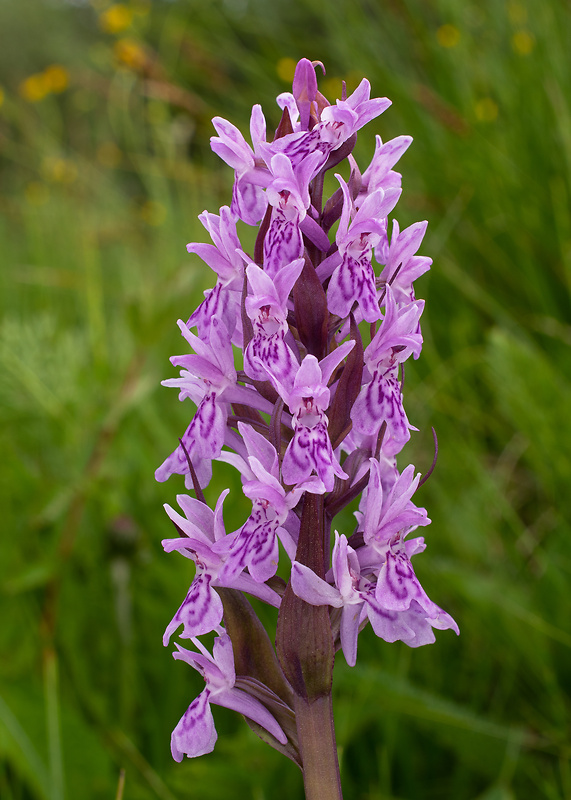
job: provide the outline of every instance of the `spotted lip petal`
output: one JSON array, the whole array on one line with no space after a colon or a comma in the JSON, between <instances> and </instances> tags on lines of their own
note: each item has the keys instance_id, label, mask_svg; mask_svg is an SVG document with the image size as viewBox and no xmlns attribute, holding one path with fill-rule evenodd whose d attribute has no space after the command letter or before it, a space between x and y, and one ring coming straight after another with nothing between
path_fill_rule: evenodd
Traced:
<instances>
[{"instance_id":1,"label":"spotted lip petal","mask_svg":"<svg viewBox=\"0 0 571 800\"><path fill-rule=\"evenodd\" d=\"M275 718L257 699L234 687L236 679L232 646L229 635L224 633L215 639L212 656L210 655L195 637L192 642L203 652L197 653L178 646L178 652L173 653L174 658L182 660L200 672L205 680L206 686L202 693L192 702L173 732L171 739L171 749L174 760L181 761L184 755L195 757L211 752L217 740L210 704L215 704L229 708L245 715L263 727L281 743L286 744L287 738Z\"/></svg>"},{"instance_id":2,"label":"spotted lip petal","mask_svg":"<svg viewBox=\"0 0 571 800\"><path fill-rule=\"evenodd\" d=\"M358 304L363 318L369 322L374 322L382 318L378 301L372 259L373 249L382 238L386 238L386 217L398 200L401 191L379 189L366 197L360 208L356 209L348 185L340 175L336 175L342 189L344 200L336 241L339 249L340 263L334 267L327 293L329 309L342 318L347 317L354 303Z\"/></svg>"},{"instance_id":3,"label":"spotted lip petal","mask_svg":"<svg viewBox=\"0 0 571 800\"><path fill-rule=\"evenodd\" d=\"M181 762L184 755L190 758L200 756L212 752L217 740L217 735L209 702L209 692L205 689L191 704L173 731L171 738L171 752L175 761Z\"/></svg>"},{"instance_id":4,"label":"spotted lip petal","mask_svg":"<svg viewBox=\"0 0 571 800\"><path fill-rule=\"evenodd\" d=\"M289 330L287 323L287 303L289 294L303 267L304 259L298 259L278 269L273 279L254 263L249 264L246 271L249 283L253 291L246 299L245 309L253 324L254 333L244 352L244 369L247 375L255 380L266 381L270 372L281 384L292 386L299 365L295 355L284 339Z\"/></svg>"},{"instance_id":5,"label":"spotted lip petal","mask_svg":"<svg viewBox=\"0 0 571 800\"><path fill-rule=\"evenodd\" d=\"M399 453L410 438L410 430L416 430L410 423L404 409L397 367L384 371L374 371L372 380L362 388L360 393L352 408L351 417L355 430L365 435L376 435L384 422L387 426L383 441L383 451L386 456L395 455Z\"/></svg>"},{"instance_id":6,"label":"spotted lip petal","mask_svg":"<svg viewBox=\"0 0 571 800\"><path fill-rule=\"evenodd\" d=\"M267 510L262 503L255 503L251 515L230 543L225 564L220 576L221 580L232 582L246 567L256 583L263 583L275 575L278 567L278 541L276 535L280 520L268 518Z\"/></svg>"},{"instance_id":7,"label":"spotted lip petal","mask_svg":"<svg viewBox=\"0 0 571 800\"><path fill-rule=\"evenodd\" d=\"M188 466L187 453L192 461L201 486L206 486L210 480L211 470L211 461L220 454L224 442L228 412L226 403L219 402L214 392L206 396L201 402L193 419L182 437L184 447L180 444L155 472L156 481L164 482L174 473L188 476L190 471Z\"/></svg>"},{"instance_id":8,"label":"spotted lip petal","mask_svg":"<svg viewBox=\"0 0 571 800\"><path fill-rule=\"evenodd\" d=\"M297 217L289 219L281 209L275 207L272 211L270 226L264 240L264 269L271 275L275 275L281 267L303 256L304 244Z\"/></svg>"},{"instance_id":9,"label":"spotted lip petal","mask_svg":"<svg viewBox=\"0 0 571 800\"><path fill-rule=\"evenodd\" d=\"M296 426L294 436L285 453L282 468L283 479L287 484L294 485L309 479L314 470L323 483L325 491L333 490L335 476L345 480L349 477L343 470L333 452L326 426L323 422L319 422L310 428L301 423Z\"/></svg>"},{"instance_id":10,"label":"spotted lip petal","mask_svg":"<svg viewBox=\"0 0 571 800\"><path fill-rule=\"evenodd\" d=\"M267 145L262 151L271 167L272 180L267 189L266 196L272 208L270 224L264 240L264 269L271 277L275 276L279 269L292 262L303 257L304 247L300 224L304 219L310 204L308 185L321 159L321 153L308 153L295 167L288 157L282 153L272 154L271 145Z\"/></svg>"},{"instance_id":11,"label":"spotted lip petal","mask_svg":"<svg viewBox=\"0 0 571 800\"><path fill-rule=\"evenodd\" d=\"M223 610L222 603L219 596L212 587L212 575L205 571L201 571L195 578L184 601L167 627L163 639L163 644L167 646L172 635L182 624L184 631L180 634L181 638L189 638L208 633L217 628L222 620Z\"/></svg>"},{"instance_id":12,"label":"spotted lip petal","mask_svg":"<svg viewBox=\"0 0 571 800\"><path fill-rule=\"evenodd\" d=\"M179 387L179 399L183 400L189 397L199 405L196 414L182 437L184 447L179 445L155 472L155 479L162 482L175 473L189 476L187 452L193 464L202 487L206 486L211 478L211 460L219 456L226 437L226 423L228 415L228 403L223 400L224 391L235 385L237 377L230 335L221 320L215 319L210 324L209 341L205 342L191 332L182 320L177 321L182 334L195 353L172 357L171 361L176 365L184 366L180 377L163 382L165 385Z\"/></svg>"}]
</instances>

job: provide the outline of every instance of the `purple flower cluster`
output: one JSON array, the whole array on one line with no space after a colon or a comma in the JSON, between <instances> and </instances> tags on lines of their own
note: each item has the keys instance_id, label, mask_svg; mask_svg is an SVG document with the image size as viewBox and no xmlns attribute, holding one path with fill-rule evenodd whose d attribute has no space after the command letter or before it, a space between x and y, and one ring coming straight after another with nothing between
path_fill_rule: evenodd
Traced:
<instances>
[{"instance_id":1,"label":"purple flower cluster","mask_svg":"<svg viewBox=\"0 0 571 800\"><path fill-rule=\"evenodd\" d=\"M352 154L358 130L391 105L386 98L370 98L370 84L365 78L351 95L330 104L318 90L314 64L303 58L297 65L292 92L278 96L282 118L272 142L267 140L265 119L260 106L252 108L249 144L238 129L221 117L213 120L217 135L211 139L212 149L236 172L231 205L199 216L213 243L187 245L218 275L214 286L180 330L192 352L171 358L181 377L165 381L198 407L178 446L155 473L160 482L177 472L197 495L177 497L183 515L166 505L178 537L162 542L167 553L174 550L196 563L195 577L185 599L166 629L164 644L182 626L181 638L191 639L199 653L179 648L175 655L201 672L207 687L190 706L171 736L174 759L211 752L216 740L210 702L239 710L270 743L301 763L295 729L294 696L311 697L316 680L305 654L316 631L290 633L298 608L323 607L328 612L316 622L351 666L356 662L358 633L369 621L376 635L388 642L400 640L413 648L435 641L433 629L459 629L452 618L428 598L416 576L410 559L425 549L424 538L406 538L418 527L430 524L426 511L412 502L421 477L410 464L400 473L395 458L409 439L411 426L402 403L402 365L411 356L418 358L422 345L420 319L425 301L415 299L414 280L430 268L431 259L417 254L427 226L421 221L401 231L396 220L387 221L401 194L401 175L392 168L413 140L403 135L384 144L379 136L371 163L362 174ZM224 490L213 510L206 505L201 491L211 480L213 461L224 461L240 471L245 496L252 501L251 513L239 529L227 533L223 519ZM242 592L280 609L276 657ZM330 549L333 516L361 494L356 530L349 536L336 532ZM237 224L259 226L253 254L245 253L238 238ZM323 200L325 174L346 160L348 178L336 173L331 198ZM213 632L216 636L211 656L197 637Z\"/></svg>"}]
</instances>

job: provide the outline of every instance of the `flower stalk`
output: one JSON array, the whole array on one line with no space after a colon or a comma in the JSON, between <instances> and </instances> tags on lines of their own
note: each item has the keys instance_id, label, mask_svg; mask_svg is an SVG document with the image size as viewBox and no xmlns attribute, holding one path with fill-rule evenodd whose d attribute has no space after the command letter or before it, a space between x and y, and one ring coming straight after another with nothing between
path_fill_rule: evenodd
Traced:
<instances>
[{"instance_id":1,"label":"flower stalk","mask_svg":"<svg viewBox=\"0 0 571 800\"><path fill-rule=\"evenodd\" d=\"M309 604L295 594L290 583L286 590L279 609L276 639L277 654L283 671L297 697L309 703L331 694L333 668L335 652L328 609L324 606ZM296 560L325 579L325 536L330 530L325 524L325 518L322 495L307 493L304 498Z\"/></svg>"},{"instance_id":2,"label":"flower stalk","mask_svg":"<svg viewBox=\"0 0 571 800\"><path fill-rule=\"evenodd\" d=\"M306 800L342 800L342 793L334 727L332 698L330 693L310 701L301 697L295 697L295 711L303 770L304 785Z\"/></svg>"},{"instance_id":3,"label":"flower stalk","mask_svg":"<svg viewBox=\"0 0 571 800\"><path fill-rule=\"evenodd\" d=\"M292 91L277 97L282 117L271 142L260 105L253 106L250 126L251 146L234 125L216 116L212 148L236 173L231 204L214 214L205 210L199 217L213 243L191 243L186 248L213 269L217 281L185 323L178 320L182 336L192 352L171 358L181 375L163 382L179 389L180 401L192 400L197 409L177 447L155 472L159 482L181 473L189 493L176 497L182 513L165 506L177 534L162 545L195 562L196 572L188 593L165 631L164 644L182 627L180 638L192 640L194 651L179 646L175 656L203 674L205 686L174 729L170 746L175 760L211 752L217 739L211 705L222 705L240 712L258 735L302 768L307 799L342 798L332 707L332 683L336 654L340 649L349 666L356 663L359 632L369 624L378 638L415 647L435 642L434 629L458 629L454 619L429 599L415 575L410 559L425 549L424 537L406 538L417 528L431 523L426 512L411 500L421 480L410 464L400 472L396 459L414 429L403 410L403 362L421 354L423 301L416 298L413 282L430 268L431 259L417 254L427 225L423 221L401 231L397 221L388 219L401 195L401 175L392 169L412 141L406 136L384 143L378 135L374 158L362 174L352 154L359 130L391 105L387 98L371 98L368 80L332 104L319 92L313 63L304 58L297 64ZM203 491L220 460L239 470L244 495L252 501L251 513L236 531L225 530L223 507L229 490L222 491L213 510L205 502ZM245 595L257 598L278 611L275 648ZM335 515L359 497L355 532L335 531ZM325 174L347 159L350 178L334 175L339 187L324 201ZM244 252L238 236L243 225L258 227L253 254ZM213 650L207 649L199 637L215 632Z\"/></svg>"}]
</instances>

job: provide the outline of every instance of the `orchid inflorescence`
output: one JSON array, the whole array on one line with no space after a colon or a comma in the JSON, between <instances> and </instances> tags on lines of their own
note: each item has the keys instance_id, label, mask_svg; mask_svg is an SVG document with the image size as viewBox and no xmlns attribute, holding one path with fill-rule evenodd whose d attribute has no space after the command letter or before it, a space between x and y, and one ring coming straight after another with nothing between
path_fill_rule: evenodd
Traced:
<instances>
[{"instance_id":1,"label":"orchid inflorescence","mask_svg":"<svg viewBox=\"0 0 571 800\"><path fill-rule=\"evenodd\" d=\"M193 352L171 358L181 377L163 381L197 404L196 412L178 446L155 473L159 482L178 472L197 496L178 495L181 514L165 505L179 535L163 542L166 552L177 551L197 565L193 583L165 633L164 645L179 628L198 650L179 649L174 655L202 673L207 686L185 713L171 736L174 759L211 752L217 737L209 704L223 705L241 712L255 731L310 773L312 755L305 722L321 698L330 698L334 655L340 648L349 666L356 664L358 635L368 621L379 638L415 647L435 641L433 628L459 630L453 618L429 599L415 575L410 558L425 549L424 537L406 538L418 527L430 524L426 510L412 503L420 478L411 464L400 473L395 458L409 439L411 426L402 403L402 369L408 357L418 358L422 345L420 319L425 301L416 299L412 283L430 268L431 259L417 255L427 224L420 221L401 231L395 219L389 233L388 218L401 195L401 175L392 169L413 140L405 135L384 143L378 135L372 161L362 174L352 154L358 130L390 106L388 98L370 98L370 84L365 78L351 95L330 104L318 90L314 64L305 58L297 64L292 92L277 96L282 115L273 141L267 141L265 119L259 104L251 109L251 147L234 125L216 116L212 149L236 172L231 205L199 216L213 243L188 245L217 275L216 283L180 330ZM213 461L224 461L240 471L244 493L252 502L252 512L240 528L227 534L223 519L224 490L212 511L201 492L211 479ZM244 592L278 609L276 651ZM356 529L351 535L331 531L334 516L360 495ZM349 180L335 173L338 188L323 202L325 173L347 160ZM236 224L259 226L253 256L242 250ZM197 637L215 632L212 655Z\"/></svg>"}]
</instances>

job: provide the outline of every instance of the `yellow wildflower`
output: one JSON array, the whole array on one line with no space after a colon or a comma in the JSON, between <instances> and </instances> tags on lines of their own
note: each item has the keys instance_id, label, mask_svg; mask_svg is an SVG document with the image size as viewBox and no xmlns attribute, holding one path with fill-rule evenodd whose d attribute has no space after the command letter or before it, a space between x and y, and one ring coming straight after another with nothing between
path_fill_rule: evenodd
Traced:
<instances>
[{"instance_id":1,"label":"yellow wildflower","mask_svg":"<svg viewBox=\"0 0 571 800\"><path fill-rule=\"evenodd\" d=\"M147 59L144 48L135 40L127 38L122 38L117 41L114 46L114 53L117 60L121 63L136 71L140 70L145 66Z\"/></svg>"},{"instance_id":2,"label":"yellow wildflower","mask_svg":"<svg viewBox=\"0 0 571 800\"><path fill-rule=\"evenodd\" d=\"M484 97L477 101L475 105L475 114L477 119L482 122L491 122L495 121L498 115L498 105L491 97Z\"/></svg>"},{"instance_id":3,"label":"yellow wildflower","mask_svg":"<svg viewBox=\"0 0 571 800\"><path fill-rule=\"evenodd\" d=\"M513 50L519 55L526 56L531 53L535 45L535 40L533 36L529 31L522 29L514 33L511 41Z\"/></svg>"},{"instance_id":4,"label":"yellow wildflower","mask_svg":"<svg viewBox=\"0 0 571 800\"><path fill-rule=\"evenodd\" d=\"M100 27L106 32L112 34L116 34L126 29L131 25L133 17L133 11L125 5L119 3L111 6L102 13L99 18Z\"/></svg>"},{"instance_id":5,"label":"yellow wildflower","mask_svg":"<svg viewBox=\"0 0 571 800\"><path fill-rule=\"evenodd\" d=\"M44 71L43 76L48 92L57 93L63 92L69 85L69 72L62 65L56 64L49 65Z\"/></svg>"},{"instance_id":6,"label":"yellow wildflower","mask_svg":"<svg viewBox=\"0 0 571 800\"><path fill-rule=\"evenodd\" d=\"M436 32L437 40L440 46L447 48L453 48L457 46L461 38L461 34L458 28L451 24L447 23L438 28Z\"/></svg>"},{"instance_id":7,"label":"yellow wildflower","mask_svg":"<svg viewBox=\"0 0 571 800\"><path fill-rule=\"evenodd\" d=\"M29 76L23 81L21 83L19 87L19 93L27 102L37 102L43 99L51 91L43 73L37 73Z\"/></svg>"},{"instance_id":8,"label":"yellow wildflower","mask_svg":"<svg viewBox=\"0 0 571 800\"><path fill-rule=\"evenodd\" d=\"M59 93L64 91L69 85L69 73L64 67L58 64L51 64L43 72L30 75L19 85L19 92L22 97L29 102L37 102L41 100L50 93Z\"/></svg>"},{"instance_id":9,"label":"yellow wildflower","mask_svg":"<svg viewBox=\"0 0 571 800\"><path fill-rule=\"evenodd\" d=\"M285 82L290 83L294 80L293 79L297 62L293 58L285 57L278 60L276 67L276 71L280 79Z\"/></svg>"}]
</instances>

